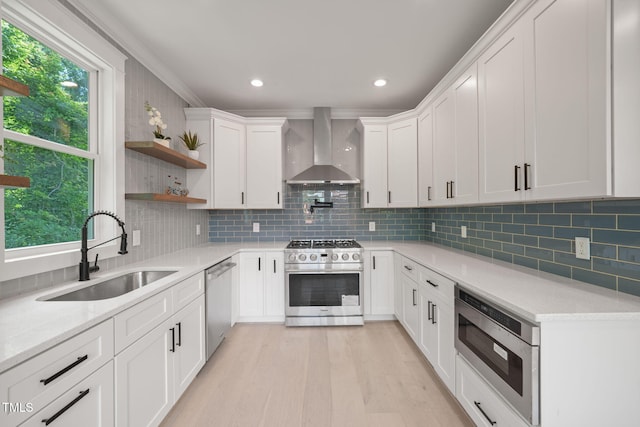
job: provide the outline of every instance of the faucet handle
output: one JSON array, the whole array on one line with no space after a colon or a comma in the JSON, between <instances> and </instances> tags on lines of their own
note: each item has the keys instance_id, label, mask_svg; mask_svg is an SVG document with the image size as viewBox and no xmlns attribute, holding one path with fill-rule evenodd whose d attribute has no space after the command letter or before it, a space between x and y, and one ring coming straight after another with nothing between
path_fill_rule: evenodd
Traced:
<instances>
[{"instance_id":1,"label":"faucet handle","mask_svg":"<svg viewBox=\"0 0 640 427\"><path fill-rule=\"evenodd\" d=\"M90 267L89 268L89 272L94 272L99 270L101 268L98 265L98 258L99 254L96 254L95 263L94 261L94 266Z\"/></svg>"}]
</instances>

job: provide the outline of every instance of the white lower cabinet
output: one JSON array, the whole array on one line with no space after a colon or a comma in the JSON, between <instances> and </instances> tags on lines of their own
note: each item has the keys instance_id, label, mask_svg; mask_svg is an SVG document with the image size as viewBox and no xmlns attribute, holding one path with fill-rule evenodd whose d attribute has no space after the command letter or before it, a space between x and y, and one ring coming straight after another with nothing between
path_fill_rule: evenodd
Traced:
<instances>
[{"instance_id":1,"label":"white lower cabinet","mask_svg":"<svg viewBox=\"0 0 640 427\"><path fill-rule=\"evenodd\" d=\"M394 314L394 251L366 251L364 255L365 271L365 314L376 316L388 316Z\"/></svg>"},{"instance_id":2,"label":"white lower cabinet","mask_svg":"<svg viewBox=\"0 0 640 427\"><path fill-rule=\"evenodd\" d=\"M174 317L174 325L176 333L176 351L172 353L174 357L173 366L175 391L174 396L174 400L178 400L206 362L205 319L205 297L202 295L177 313Z\"/></svg>"},{"instance_id":3,"label":"white lower cabinet","mask_svg":"<svg viewBox=\"0 0 640 427\"><path fill-rule=\"evenodd\" d=\"M33 427L46 425L59 426L77 426L110 427L114 426L114 396L113 373L113 362L109 360L107 364L74 386L21 425L25 427Z\"/></svg>"},{"instance_id":4,"label":"white lower cabinet","mask_svg":"<svg viewBox=\"0 0 640 427\"><path fill-rule=\"evenodd\" d=\"M239 254L238 301L238 321L258 322L263 321L284 321L285 292L284 263L284 252L248 252Z\"/></svg>"},{"instance_id":5,"label":"white lower cabinet","mask_svg":"<svg viewBox=\"0 0 640 427\"><path fill-rule=\"evenodd\" d=\"M420 313L418 289L418 284L406 275L401 275L401 281L403 304L403 323L410 336L417 342L417 338L419 333L420 321Z\"/></svg>"},{"instance_id":6,"label":"white lower cabinet","mask_svg":"<svg viewBox=\"0 0 640 427\"><path fill-rule=\"evenodd\" d=\"M516 412L507 405L504 401L479 375L466 361L461 355L456 356L456 397L460 403L475 423L479 426L491 427L494 426L525 427L529 426Z\"/></svg>"},{"instance_id":7,"label":"white lower cabinet","mask_svg":"<svg viewBox=\"0 0 640 427\"><path fill-rule=\"evenodd\" d=\"M404 319L403 298L403 290L401 285L402 281L402 270L401 272L402 264L402 256L394 252L393 256L394 258L394 314L396 318L399 322L403 323Z\"/></svg>"}]
</instances>

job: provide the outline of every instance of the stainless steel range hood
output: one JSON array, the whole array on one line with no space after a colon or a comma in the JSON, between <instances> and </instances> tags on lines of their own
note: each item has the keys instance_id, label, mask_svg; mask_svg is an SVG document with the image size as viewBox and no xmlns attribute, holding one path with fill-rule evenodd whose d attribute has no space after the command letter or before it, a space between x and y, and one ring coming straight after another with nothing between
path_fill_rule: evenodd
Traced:
<instances>
[{"instance_id":1,"label":"stainless steel range hood","mask_svg":"<svg viewBox=\"0 0 640 427\"><path fill-rule=\"evenodd\" d=\"M314 122L313 126L314 130L313 146L314 154L314 165L295 176L286 182L289 184L321 184L325 183L344 184L357 184L361 181L340 169L332 165L331 113L330 107L316 107L314 110Z\"/></svg>"}]
</instances>

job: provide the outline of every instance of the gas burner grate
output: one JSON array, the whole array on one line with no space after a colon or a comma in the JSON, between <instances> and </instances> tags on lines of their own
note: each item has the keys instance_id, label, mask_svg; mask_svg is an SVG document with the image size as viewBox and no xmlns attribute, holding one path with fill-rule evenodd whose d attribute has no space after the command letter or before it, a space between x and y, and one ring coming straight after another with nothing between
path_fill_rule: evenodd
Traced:
<instances>
[{"instance_id":1,"label":"gas burner grate","mask_svg":"<svg viewBox=\"0 0 640 427\"><path fill-rule=\"evenodd\" d=\"M293 240L287 245L286 249L304 249L311 248L311 241L309 240Z\"/></svg>"},{"instance_id":2,"label":"gas burner grate","mask_svg":"<svg viewBox=\"0 0 640 427\"><path fill-rule=\"evenodd\" d=\"M323 240L313 240L313 248L335 248L336 246L334 241L325 239Z\"/></svg>"},{"instance_id":3,"label":"gas burner grate","mask_svg":"<svg viewBox=\"0 0 640 427\"><path fill-rule=\"evenodd\" d=\"M335 246L338 248L358 248L362 247L354 240L350 239L345 239L341 240L335 240Z\"/></svg>"}]
</instances>

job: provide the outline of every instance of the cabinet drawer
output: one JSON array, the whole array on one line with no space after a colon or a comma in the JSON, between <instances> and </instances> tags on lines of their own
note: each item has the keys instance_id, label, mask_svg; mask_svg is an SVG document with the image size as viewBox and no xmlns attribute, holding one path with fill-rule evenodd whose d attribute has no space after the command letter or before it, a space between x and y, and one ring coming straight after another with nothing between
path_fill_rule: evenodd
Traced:
<instances>
[{"instance_id":1,"label":"cabinet drawer","mask_svg":"<svg viewBox=\"0 0 640 427\"><path fill-rule=\"evenodd\" d=\"M21 427L43 427L46 419L53 426L79 426L110 427L114 426L114 400L113 361L110 362L62 395L21 425Z\"/></svg>"},{"instance_id":2,"label":"cabinet drawer","mask_svg":"<svg viewBox=\"0 0 640 427\"><path fill-rule=\"evenodd\" d=\"M454 300L454 292L455 282L425 267L421 266L419 268L419 282L426 285L443 297L445 301L452 305Z\"/></svg>"},{"instance_id":3,"label":"cabinet drawer","mask_svg":"<svg viewBox=\"0 0 640 427\"><path fill-rule=\"evenodd\" d=\"M399 267L402 272L413 280L417 282L418 280L418 264L402 256L400 267Z\"/></svg>"},{"instance_id":4,"label":"cabinet drawer","mask_svg":"<svg viewBox=\"0 0 640 427\"><path fill-rule=\"evenodd\" d=\"M456 397L466 411L475 423L479 426L491 427L493 425L499 426L522 427L529 427L529 424L522 419L476 372L468 363L465 359L458 355L456 358Z\"/></svg>"},{"instance_id":5,"label":"cabinet drawer","mask_svg":"<svg viewBox=\"0 0 640 427\"><path fill-rule=\"evenodd\" d=\"M3 411L0 425L16 425L23 421L33 413L39 411L75 384L89 375L112 358L114 354L113 321L110 319L57 345L0 375L1 393L1 401L13 404L31 404L32 412L8 411Z\"/></svg>"},{"instance_id":6,"label":"cabinet drawer","mask_svg":"<svg viewBox=\"0 0 640 427\"><path fill-rule=\"evenodd\" d=\"M173 312L171 290L167 290L144 301L118 314L114 317L115 323L114 327L115 337L115 353L118 353L150 331L163 321L171 316Z\"/></svg>"},{"instance_id":7,"label":"cabinet drawer","mask_svg":"<svg viewBox=\"0 0 640 427\"><path fill-rule=\"evenodd\" d=\"M198 296L204 293L204 271L188 278L176 285L172 289L173 297L174 311L178 311L189 303Z\"/></svg>"}]
</instances>

